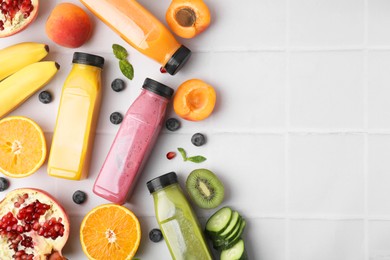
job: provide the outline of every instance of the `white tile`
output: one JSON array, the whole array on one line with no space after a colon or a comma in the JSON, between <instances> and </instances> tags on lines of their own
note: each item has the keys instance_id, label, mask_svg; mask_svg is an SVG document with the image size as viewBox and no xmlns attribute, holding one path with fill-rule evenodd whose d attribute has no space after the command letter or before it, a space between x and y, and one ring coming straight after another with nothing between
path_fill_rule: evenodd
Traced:
<instances>
[{"instance_id":1,"label":"white tile","mask_svg":"<svg viewBox=\"0 0 390 260\"><path fill-rule=\"evenodd\" d=\"M358 128L363 127L364 117L364 70L363 53L351 51L349 52L299 52L291 54L290 68L291 102L291 126L301 128Z\"/></svg>"},{"instance_id":2,"label":"white tile","mask_svg":"<svg viewBox=\"0 0 390 260\"><path fill-rule=\"evenodd\" d=\"M363 214L364 206L364 178L363 173L364 151L364 139L363 135L336 134L322 135L313 134L315 135L292 135L290 139L289 157L290 191L289 197L290 201L289 209L291 214L295 215L316 216L329 215L331 216Z\"/></svg>"},{"instance_id":3,"label":"white tile","mask_svg":"<svg viewBox=\"0 0 390 260\"><path fill-rule=\"evenodd\" d=\"M341 46L358 45L363 44L364 28L364 0L313 0L309 1L305 0L291 0L290 7L290 43L294 46Z\"/></svg>"},{"instance_id":4,"label":"white tile","mask_svg":"<svg viewBox=\"0 0 390 260\"><path fill-rule=\"evenodd\" d=\"M390 135L369 135L368 140L368 213L371 215L383 215L390 216L390 192L389 188L390 184L390 178L389 174L390 168L390 163L389 159L390 153Z\"/></svg>"},{"instance_id":5,"label":"white tile","mask_svg":"<svg viewBox=\"0 0 390 260\"><path fill-rule=\"evenodd\" d=\"M210 10L212 21L209 28L198 37L184 42L193 45L196 49L203 50L236 50L257 49L267 47L284 47L285 42L286 20L286 0L265 0L263 1L251 0L244 3L232 0L225 0L223 4L219 4L214 1L207 1ZM230 63L234 64L234 60Z\"/></svg>"},{"instance_id":6,"label":"white tile","mask_svg":"<svg viewBox=\"0 0 390 260\"><path fill-rule=\"evenodd\" d=\"M390 36L388 33L388 29L390 25L390 2L386 0L369 0L368 3L368 43L372 45L386 45L390 44Z\"/></svg>"},{"instance_id":7,"label":"white tile","mask_svg":"<svg viewBox=\"0 0 390 260\"><path fill-rule=\"evenodd\" d=\"M369 248L369 260L390 260L390 221L370 221L369 224L368 234Z\"/></svg>"},{"instance_id":8,"label":"white tile","mask_svg":"<svg viewBox=\"0 0 390 260\"><path fill-rule=\"evenodd\" d=\"M390 65L390 51L374 51L368 53L368 81L367 94L368 104L367 108L368 116L368 128L390 128L390 90L388 86L390 85L390 75L387 69Z\"/></svg>"},{"instance_id":9,"label":"white tile","mask_svg":"<svg viewBox=\"0 0 390 260\"><path fill-rule=\"evenodd\" d=\"M225 205L233 205L244 212L250 217L265 215L283 214L285 209L285 201L284 146L284 137L281 135L263 135L223 134L213 135L209 142L210 156L210 165L225 185ZM249 208L251 211L244 211ZM223 153L220 151L227 151Z\"/></svg>"},{"instance_id":10,"label":"white tile","mask_svg":"<svg viewBox=\"0 0 390 260\"><path fill-rule=\"evenodd\" d=\"M212 79L217 91L217 103L212 118L215 130L228 130L241 131L251 129L272 128L284 126L285 122L285 53L279 52L246 52L244 53L217 53L212 56L212 69L213 75L225 75L222 77ZM238 102L242 102L238 106L234 106Z\"/></svg>"},{"instance_id":11,"label":"white tile","mask_svg":"<svg viewBox=\"0 0 390 260\"><path fill-rule=\"evenodd\" d=\"M292 220L290 223L290 250L291 254L289 259L310 260L316 259L317 260L364 260L364 222L359 220L353 221L337 221L315 220Z\"/></svg>"},{"instance_id":12,"label":"white tile","mask_svg":"<svg viewBox=\"0 0 390 260\"><path fill-rule=\"evenodd\" d=\"M248 255L248 259L258 259L277 260L281 260L286 259L286 251L285 220L281 219L268 219L250 218L246 218L247 224L243 234L246 250Z\"/></svg>"}]
</instances>

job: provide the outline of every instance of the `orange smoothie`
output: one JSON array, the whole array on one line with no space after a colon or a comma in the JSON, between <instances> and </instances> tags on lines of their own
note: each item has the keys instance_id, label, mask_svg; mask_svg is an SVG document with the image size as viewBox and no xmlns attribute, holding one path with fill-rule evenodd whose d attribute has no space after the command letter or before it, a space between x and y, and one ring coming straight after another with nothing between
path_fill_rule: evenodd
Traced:
<instances>
[{"instance_id":1,"label":"orange smoothie","mask_svg":"<svg viewBox=\"0 0 390 260\"><path fill-rule=\"evenodd\" d=\"M177 41L172 34L162 23L140 4L134 0L80 0L86 7L111 28L133 47L147 56L155 60L162 65L167 72L173 75L182 67L191 55L191 51L187 48L179 43Z\"/></svg>"}]
</instances>

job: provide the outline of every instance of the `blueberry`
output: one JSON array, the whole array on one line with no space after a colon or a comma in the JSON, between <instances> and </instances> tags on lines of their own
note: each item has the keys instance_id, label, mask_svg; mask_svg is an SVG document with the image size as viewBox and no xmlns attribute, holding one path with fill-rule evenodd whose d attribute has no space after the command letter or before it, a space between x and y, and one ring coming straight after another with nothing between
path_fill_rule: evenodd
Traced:
<instances>
[{"instance_id":1,"label":"blueberry","mask_svg":"<svg viewBox=\"0 0 390 260\"><path fill-rule=\"evenodd\" d=\"M118 78L116 79L111 83L111 87L115 92L119 92L125 89L125 82L121 79Z\"/></svg>"},{"instance_id":2,"label":"blueberry","mask_svg":"<svg viewBox=\"0 0 390 260\"><path fill-rule=\"evenodd\" d=\"M74 191L73 198L72 196L74 202L77 204L81 204L85 202L87 198L87 196L85 192L78 190L75 193Z\"/></svg>"},{"instance_id":3,"label":"blueberry","mask_svg":"<svg viewBox=\"0 0 390 260\"><path fill-rule=\"evenodd\" d=\"M179 120L178 120L175 118L168 118L170 119L166 120L166 124L165 124L167 129L171 131L175 131L179 129L180 128L180 124Z\"/></svg>"},{"instance_id":4,"label":"blueberry","mask_svg":"<svg viewBox=\"0 0 390 260\"><path fill-rule=\"evenodd\" d=\"M192 136L191 141L195 146L201 146L205 144L206 143L206 139L204 135L200 133L197 133Z\"/></svg>"},{"instance_id":5,"label":"blueberry","mask_svg":"<svg viewBox=\"0 0 390 260\"><path fill-rule=\"evenodd\" d=\"M158 229L154 228L156 229L152 229L149 233L149 238L151 241L156 243L161 241L163 238L162 232Z\"/></svg>"},{"instance_id":6,"label":"blueberry","mask_svg":"<svg viewBox=\"0 0 390 260\"><path fill-rule=\"evenodd\" d=\"M0 191L6 191L4 190L8 189L9 185L9 181L5 178L4 177L0 177Z\"/></svg>"},{"instance_id":7,"label":"blueberry","mask_svg":"<svg viewBox=\"0 0 390 260\"><path fill-rule=\"evenodd\" d=\"M121 123L123 119L122 113L121 115L119 112L114 112L110 115L110 119L111 123L116 125Z\"/></svg>"},{"instance_id":8,"label":"blueberry","mask_svg":"<svg viewBox=\"0 0 390 260\"><path fill-rule=\"evenodd\" d=\"M45 104L47 104L51 102L52 100L52 96L50 92L46 91L43 91L39 93L39 101Z\"/></svg>"}]
</instances>

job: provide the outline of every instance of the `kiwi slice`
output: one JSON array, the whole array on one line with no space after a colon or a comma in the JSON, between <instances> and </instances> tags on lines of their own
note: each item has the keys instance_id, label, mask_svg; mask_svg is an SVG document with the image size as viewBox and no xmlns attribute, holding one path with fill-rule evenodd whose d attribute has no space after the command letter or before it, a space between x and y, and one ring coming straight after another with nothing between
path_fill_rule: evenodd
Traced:
<instances>
[{"instance_id":1,"label":"kiwi slice","mask_svg":"<svg viewBox=\"0 0 390 260\"><path fill-rule=\"evenodd\" d=\"M190 197L196 205L201 208L208 209L214 208L220 205L223 200L224 196L224 186L215 174L209 170L205 169L196 169L190 173L186 181L186 187Z\"/></svg>"}]
</instances>

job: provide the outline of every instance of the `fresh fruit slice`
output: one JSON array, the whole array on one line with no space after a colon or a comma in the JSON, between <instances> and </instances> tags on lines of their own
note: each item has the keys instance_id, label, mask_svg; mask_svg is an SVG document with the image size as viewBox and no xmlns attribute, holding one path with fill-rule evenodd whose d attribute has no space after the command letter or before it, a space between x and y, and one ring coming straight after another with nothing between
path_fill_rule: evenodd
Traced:
<instances>
[{"instance_id":1,"label":"fresh fruit slice","mask_svg":"<svg viewBox=\"0 0 390 260\"><path fill-rule=\"evenodd\" d=\"M215 249L219 250L223 250L228 249L235 245L242 237L242 234L246 226L246 222L244 218L240 223L240 227L238 231L234 233L233 233L228 237L224 239L220 240L213 240L213 245Z\"/></svg>"},{"instance_id":2,"label":"fresh fruit slice","mask_svg":"<svg viewBox=\"0 0 390 260\"><path fill-rule=\"evenodd\" d=\"M244 260L248 259L246 253L244 241L241 238L234 246L228 249L222 251L220 259L223 260Z\"/></svg>"},{"instance_id":3,"label":"fresh fruit slice","mask_svg":"<svg viewBox=\"0 0 390 260\"><path fill-rule=\"evenodd\" d=\"M236 229L238 230L240 226L241 217L239 213L237 211L233 211L232 219L231 220L227 228L222 232L218 235L218 237L223 238L225 238L236 231Z\"/></svg>"},{"instance_id":4,"label":"fresh fruit slice","mask_svg":"<svg viewBox=\"0 0 390 260\"><path fill-rule=\"evenodd\" d=\"M183 38L192 38L204 31L209 26L211 19L210 11L205 3L201 0L172 0L172 1L166 13L166 20L169 26L175 34Z\"/></svg>"},{"instance_id":5,"label":"fresh fruit slice","mask_svg":"<svg viewBox=\"0 0 390 260\"><path fill-rule=\"evenodd\" d=\"M181 84L178 88L174 97L173 104L174 109L175 113L184 119L192 121L199 121L204 119L208 117L212 112L214 108L216 101L216 93L213 87L201 80L197 79L191 79Z\"/></svg>"},{"instance_id":6,"label":"fresh fruit slice","mask_svg":"<svg viewBox=\"0 0 390 260\"><path fill-rule=\"evenodd\" d=\"M69 220L65 212L59 203L47 193L41 190L26 188L24 189L19 189L9 192L5 198L0 203L0 255L1 259L47 259L55 252L58 257L55 259L62 259L61 252L69 236Z\"/></svg>"},{"instance_id":7,"label":"fresh fruit slice","mask_svg":"<svg viewBox=\"0 0 390 260\"><path fill-rule=\"evenodd\" d=\"M10 36L15 34L25 29L30 23L34 21L38 14L39 2L38 0L12 0L14 1L6 0L0 0L0 38Z\"/></svg>"},{"instance_id":8,"label":"fresh fruit slice","mask_svg":"<svg viewBox=\"0 0 390 260\"><path fill-rule=\"evenodd\" d=\"M33 42L24 42L12 45L0 50L0 81L9 76L28 65L39 61L45 57L49 51L49 46L45 44Z\"/></svg>"},{"instance_id":9,"label":"fresh fruit slice","mask_svg":"<svg viewBox=\"0 0 390 260\"><path fill-rule=\"evenodd\" d=\"M0 120L0 172L10 177L25 177L30 175L37 171L41 167L45 160L46 156L46 143L44 135L38 124L28 118L19 116L15 116L9 117Z\"/></svg>"},{"instance_id":10,"label":"fresh fruit slice","mask_svg":"<svg viewBox=\"0 0 390 260\"><path fill-rule=\"evenodd\" d=\"M213 214L208 220L205 227L206 231L206 234L210 236L214 236L224 231L228 226L231 220L233 213L232 209L229 207L223 207Z\"/></svg>"},{"instance_id":11,"label":"fresh fruit slice","mask_svg":"<svg viewBox=\"0 0 390 260\"><path fill-rule=\"evenodd\" d=\"M109 260L114 258L117 259L132 259L138 249L141 237L141 233L140 224L136 216L128 209L122 206L114 204L107 204L96 207L85 216L80 227L80 239L83 251L89 259Z\"/></svg>"},{"instance_id":12,"label":"fresh fruit slice","mask_svg":"<svg viewBox=\"0 0 390 260\"><path fill-rule=\"evenodd\" d=\"M186 187L191 199L200 207L205 209L209 209L214 208L220 205L224 198L224 186L215 174L209 170L205 169L196 169L190 173L186 181Z\"/></svg>"}]
</instances>

